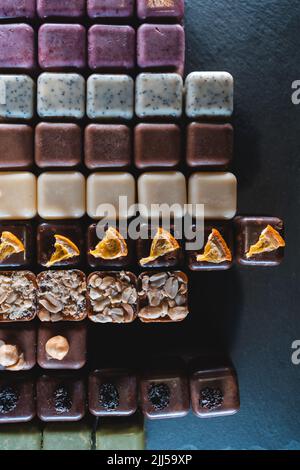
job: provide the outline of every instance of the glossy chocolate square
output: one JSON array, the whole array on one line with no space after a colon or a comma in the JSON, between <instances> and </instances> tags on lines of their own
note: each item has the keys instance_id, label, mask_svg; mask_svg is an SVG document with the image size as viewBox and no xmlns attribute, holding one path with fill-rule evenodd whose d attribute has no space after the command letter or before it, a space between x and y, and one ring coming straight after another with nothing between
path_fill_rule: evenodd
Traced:
<instances>
[{"instance_id":1,"label":"glossy chocolate square","mask_svg":"<svg viewBox=\"0 0 300 470\"><path fill-rule=\"evenodd\" d=\"M214 221L206 221L204 224L204 236L203 243L202 247L198 250L186 250L186 255L189 269L193 271L213 271L226 270L231 268L233 264L234 258L234 251L233 228L232 224L230 222ZM209 237L213 229L215 229L219 232L226 244L230 252L232 257L232 261L225 261L216 263L203 261L197 261L197 256L203 253ZM197 226L193 225L192 227L192 231L195 232ZM186 243L191 243L190 240L186 240ZM194 242L196 238L193 238L192 242Z\"/></svg>"},{"instance_id":2,"label":"glossy chocolate square","mask_svg":"<svg viewBox=\"0 0 300 470\"><path fill-rule=\"evenodd\" d=\"M72 373L65 372L65 373L42 375L37 381L37 414L40 419L45 422L62 421L79 421L84 417L86 409L85 396L85 389L83 380L79 378L79 376Z\"/></svg>"},{"instance_id":3,"label":"glossy chocolate square","mask_svg":"<svg viewBox=\"0 0 300 470\"><path fill-rule=\"evenodd\" d=\"M61 168L67 168L76 166L80 164L82 156L82 139L81 130L78 125L70 123L47 123L43 122L36 125L35 136L35 163L41 168L48 168L52 167Z\"/></svg>"},{"instance_id":4,"label":"glossy chocolate square","mask_svg":"<svg viewBox=\"0 0 300 470\"><path fill-rule=\"evenodd\" d=\"M89 169L110 168L123 168L127 167L131 164L132 154L131 132L129 126L118 124L91 124L85 128L85 164Z\"/></svg>"},{"instance_id":5,"label":"glossy chocolate square","mask_svg":"<svg viewBox=\"0 0 300 470\"><path fill-rule=\"evenodd\" d=\"M215 168L226 169L231 163L233 155L233 127L229 124L206 124L193 122L187 126L187 144L186 157L187 163L190 167L195 168L211 169Z\"/></svg>"},{"instance_id":6,"label":"glossy chocolate square","mask_svg":"<svg viewBox=\"0 0 300 470\"><path fill-rule=\"evenodd\" d=\"M200 368L194 371L190 379L190 384L192 408L197 417L204 418L232 415L238 412L240 407L239 390L236 373L233 367L207 363L207 365L201 362Z\"/></svg>"},{"instance_id":7,"label":"glossy chocolate square","mask_svg":"<svg viewBox=\"0 0 300 470\"><path fill-rule=\"evenodd\" d=\"M181 131L178 125L172 124L155 124L143 123L136 126L134 131L135 151L135 166L140 169L149 168L174 168L180 163L181 155Z\"/></svg>"},{"instance_id":8,"label":"glossy chocolate square","mask_svg":"<svg viewBox=\"0 0 300 470\"><path fill-rule=\"evenodd\" d=\"M140 378L140 398L142 411L147 418L152 419L177 418L183 417L187 415L190 408L189 387L188 380L184 372L180 370L159 370L148 372Z\"/></svg>"},{"instance_id":9,"label":"glossy chocolate square","mask_svg":"<svg viewBox=\"0 0 300 470\"><path fill-rule=\"evenodd\" d=\"M31 376L27 374L13 374L9 372L4 372L0 374L0 424L5 423L16 423L27 422L33 419L36 413L34 396L35 394L35 390L34 383Z\"/></svg>"},{"instance_id":10,"label":"glossy chocolate square","mask_svg":"<svg viewBox=\"0 0 300 470\"><path fill-rule=\"evenodd\" d=\"M58 262L53 265L53 268L66 267L77 267L82 262L84 250L84 241L82 228L80 224L70 222L54 223L49 222L40 224L37 229L37 261L40 266L47 267L47 263L50 261L51 257L55 251L55 235L60 235L70 240L80 250L80 255L69 258Z\"/></svg>"},{"instance_id":11,"label":"glossy chocolate square","mask_svg":"<svg viewBox=\"0 0 300 470\"><path fill-rule=\"evenodd\" d=\"M270 266L270 267L279 265L283 261L284 255L284 248L279 248L273 251L257 254L248 259L246 255L251 247L257 243L262 232L269 225L278 232L280 236L284 238L284 224L282 220L276 217L262 217L257 216L253 217L238 217L235 219L236 237L236 254L238 263L242 265L257 266Z\"/></svg>"},{"instance_id":12,"label":"glossy chocolate square","mask_svg":"<svg viewBox=\"0 0 300 470\"><path fill-rule=\"evenodd\" d=\"M37 341L36 334L36 326L32 324L20 326L11 325L1 326L0 331L0 370L14 371L29 370L35 366L36 362L36 345ZM8 363L8 354L9 356L9 366Z\"/></svg>"},{"instance_id":13,"label":"glossy chocolate square","mask_svg":"<svg viewBox=\"0 0 300 470\"><path fill-rule=\"evenodd\" d=\"M34 156L33 147L33 130L31 126L19 124L0 124L0 150L1 148L0 167L1 170L8 170L27 169L33 165Z\"/></svg>"},{"instance_id":14,"label":"glossy chocolate square","mask_svg":"<svg viewBox=\"0 0 300 470\"><path fill-rule=\"evenodd\" d=\"M167 230L175 239L179 245L179 248L171 252L159 257L154 260L142 265L140 261L150 256L151 247L153 242L153 240L157 233L158 227L153 227L152 230L150 224L147 228L143 223L141 229L141 237L137 239L136 244L136 250L138 262L138 265L143 268L147 269L151 268L155 269L160 268L175 268L181 266L183 263L184 259L183 240L181 239L179 231L172 225L170 228L170 233L168 229ZM147 238L145 240L143 234L148 232Z\"/></svg>"},{"instance_id":15,"label":"glossy chocolate square","mask_svg":"<svg viewBox=\"0 0 300 470\"><path fill-rule=\"evenodd\" d=\"M4 258L0 263L0 268L23 268L27 267L31 264L33 257L33 233L32 226L28 223L16 222L13 221L9 222L2 222L0 225L0 235L3 236L3 232L10 232L13 236L17 237L19 241L23 244L25 250L4 257Z\"/></svg>"},{"instance_id":16,"label":"glossy chocolate square","mask_svg":"<svg viewBox=\"0 0 300 470\"><path fill-rule=\"evenodd\" d=\"M87 234L87 261L90 267L94 268L105 269L112 269L119 268L124 269L130 266L134 261L134 245L133 241L129 238L125 239L128 251L128 255L113 259L109 259L97 258L91 254L91 251L94 251L96 247L101 240L97 237L97 224L92 224L88 227ZM109 227L108 223L105 228L105 232Z\"/></svg>"},{"instance_id":17,"label":"glossy chocolate square","mask_svg":"<svg viewBox=\"0 0 300 470\"><path fill-rule=\"evenodd\" d=\"M92 414L96 416L128 416L134 414L137 409L137 380L136 376L133 372L121 369L102 369L91 373L89 377L89 409Z\"/></svg>"},{"instance_id":18,"label":"glossy chocolate square","mask_svg":"<svg viewBox=\"0 0 300 470\"><path fill-rule=\"evenodd\" d=\"M76 370L81 368L85 365L87 358L87 325L84 323L73 325L62 323L61 322L56 324L44 323L40 323L38 328L37 347L37 359L39 366L45 369L72 369Z\"/></svg>"}]
</instances>

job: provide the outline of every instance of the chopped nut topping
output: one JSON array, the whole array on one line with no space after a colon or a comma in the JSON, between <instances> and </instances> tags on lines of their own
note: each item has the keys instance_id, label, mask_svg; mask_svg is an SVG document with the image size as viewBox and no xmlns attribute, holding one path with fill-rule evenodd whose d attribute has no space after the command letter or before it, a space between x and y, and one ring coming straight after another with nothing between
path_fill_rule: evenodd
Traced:
<instances>
[{"instance_id":1,"label":"chopped nut topping","mask_svg":"<svg viewBox=\"0 0 300 470\"><path fill-rule=\"evenodd\" d=\"M0 321L5 321L9 322L16 321L32 320L36 313L36 284L35 277L30 271L17 271L13 272L2 272L0 275Z\"/></svg>"},{"instance_id":2,"label":"chopped nut topping","mask_svg":"<svg viewBox=\"0 0 300 470\"><path fill-rule=\"evenodd\" d=\"M58 360L60 361L64 359L68 353L70 348L68 340L64 337L59 335L54 337L53 337L48 340L45 346L45 349L48 356L53 359Z\"/></svg>"},{"instance_id":3,"label":"chopped nut topping","mask_svg":"<svg viewBox=\"0 0 300 470\"><path fill-rule=\"evenodd\" d=\"M184 320L188 314L187 295L187 279L184 273L178 272L167 272L152 274L144 273L139 277L141 290L139 291L140 307L138 315L142 322L175 322Z\"/></svg>"},{"instance_id":4,"label":"chopped nut topping","mask_svg":"<svg viewBox=\"0 0 300 470\"><path fill-rule=\"evenodd\" d=\"M136 305L137 301L136 278L132 273L120 272L107 273L103 272L97 272L90 275L87 288L88 290L90 306L90 319L95 322L106 323L131 323L136 317Z\"/></svg>"},{"instance_id":5,"label":"chopped nut topping","mask_svg":"<svg viewBox=\"0 0 300 470\"><path fill-rule=\"evenodd\" d=\"M86 314L86 285L85 276L81 271L75 270L61 270L59 271L47 271L43 272L38 275L38 294L39 310L38 314L41 321L50 321L54 322L64 320L68 320L79 321L85 318Z\"/></svg>"}]
</instances>

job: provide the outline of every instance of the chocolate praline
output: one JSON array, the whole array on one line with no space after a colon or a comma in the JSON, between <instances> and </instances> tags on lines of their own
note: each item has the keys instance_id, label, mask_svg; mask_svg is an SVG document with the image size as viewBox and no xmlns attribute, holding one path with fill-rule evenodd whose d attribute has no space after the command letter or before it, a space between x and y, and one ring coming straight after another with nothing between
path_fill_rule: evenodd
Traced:
<instances>
[{"instance_id":1,"label":"chocolate praline","mask_svg":"<svg viewBox=\"0 0 300 470\"><path fill-rule=\"evenodd\" d=\"M269 267L280 265L284 258L284 248L281 247L273 251L256 254L250 258L247 258L246 254L249 250L251 246L257 243L262 232L269 225L278 232L281 237L284 237L284 224L282 220L276 217L262 217L256 216L254 217L236 217L235 221L236 237L236 254L238 263L242 265Z\"/></svg>"},{"instance_id":2,"label":"chocolate praline","mask_svg":"<svg viewBox=\"0 0 300 470\"><path fill-rule=\"evenodd\" d=\"M33 249L33 232L31 224L22 222L12 221L10 222L2 222L0 225L0 236L2 236L3 232L9 232L20 240L24 246L24 251L20 251L19 253L14 253L4 259L0 263L0 268L23 268L27 267L31 264L33 257L34 250Z\"/></svg>"},{"instance_id":3,"label":"chocolate praline","mask_svg":"<svg viewBox=\"0 0 300 470\"><path fill-rule=\"evenodd\" d=\"M36 345L37 341L36 334L36 327L32 323L28 325L24 325L16 327L15 325L9 325L1 326L0 331L0 344L15 346L17 349L19 357L23 364L21 368L17 368L16 371L23 370L30 370L35 366L36 362ZM0 370L9 370L9 368L0 365Z\"/></svg>"},{"instance_id":4,"label":"chocolate praline","mask_svg":"<svg viewBox=\"0 0 300 470\"><path fill-rule=\"evenodd\" d=\"M239 388L238 384L237 375L235 370L231 363L220 358L204 358L195 359L191 365L191 371L190 384L192 408L197 417L204 418L232 415L238 412L240 408Z\"/></svg>"},{"instance_id":5,"label":"chocolate praline","mask_svg":"<svg viewBox=\"0 0 300 470\"><path fill-rule=\"evenodd\" d=\"M85 413L85 389L83 381L76 375L70 372L64 372L66 373L43 375L37 381L37 414L40 419L45 422L58 421L78 421L84 417Z\"/></svg>"},{"instance_id":6,"label":"chocolate praline","mask_svg":"<svg viewBox=\"0 0 300 470\"><path fill-rule=\"evenodd\" d=\"M83 259L84 245L82 227L78 224L70 222L54 223L49 222L38 225L37 230L37 261L40 266L46 267L52 256L55 251L55 235L60 235L67 238L76 245L80 252L80 256L75 256L58 262L52 267L75 267L79 266Z\"/></svg>"},{"instance_id":7,"label":"chocolate praline","mask_svg":"<svg viewBox=\"0 0 300 470\"><path fill-rule=\"evenodd\" d=\"M87 326L83 323L73 325L61 323L56 324L44 323L39 324L37 342L37 359L39 366L45 369L63 369L65 370L72 369L76 370L81 368L85 365L87 357ZM46 348L48 341L56 337L61 337L66 340L68 347L64 357L60 359L55 358L48 354Z\"/></svg>"},{"instance_id":8,"label":"chocolate praline","mask_svg":"<svg viewBox=\"0 0 300 470\"><path fill-rule=\"evenodd\" d=\"M89 379L89 408L91 413L96 416L129 416L135 413L137 409L137 379L135 374L129 370L119 369L101 369L90 374Z\"/></svg>"},{"instance_id":9,"label":"chocolate praline","mask_svg":"<svg viewBox=\"0 0 300 470\"><path fill-rule=\"evenodd\" d=\"M9 372L2 372L0 376L0 423L14 423L27 422L33 419L35 415L34 384L31 376L27 374L12 374Z\"/></svg>"}]
</instances>

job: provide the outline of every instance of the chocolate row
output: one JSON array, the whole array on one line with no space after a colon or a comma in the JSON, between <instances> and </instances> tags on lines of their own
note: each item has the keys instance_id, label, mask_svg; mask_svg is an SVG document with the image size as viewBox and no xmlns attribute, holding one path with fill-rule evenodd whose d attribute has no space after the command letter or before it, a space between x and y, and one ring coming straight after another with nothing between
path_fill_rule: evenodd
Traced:
<instances>
[{"instance_id":1,"label":"chocolate row","mask_svg":"<svg viewBox=\"0 0 300 470\"><path fill-rule=\"evenodd\" d=\"M170 212L178 218L182 217L188 212L192 218L230 220L235 216L237 208L237 181L235 176L228 172L195 172L188 178L188 189L185 175L179 171L153 172L144 173L136 180L132 174L125 172L94 172L86 180L82 173L74 171L44 172L37 179L34 174L27 172L6 172L0 173L0 190L1 196L0 217L3 221L8 219L25 220L31 219L38 215L45 220L58 219L78 219L87 214L91 218L97 220L106 217L113 219L127 219L137 215L136 201L139 203L138 210L141 216L145 219L152 217L170 217Z\"/></svg>"},{"instance_id":2,"label":"chocolate row","mask_svg":"<svg viewBox=\"0 0 300 470\"><path fill-rule=\"evenodd\" d=\"M87 67L93 71L112 71L125 72L132 71L137 66L140 70L157 71L167 71L183 74L185 57L185 35L183 27L177 24L164 25L156 24L144 24L138 28L137 34L132 26L100 25L94 25L88 29L79 24L56 24L51 23L40 26L38 33L38 65L43 70L65 71L70 69L83 70ZM4 70L12 69L27 70L35 70L37 66L35 59L36 50L35 33L32 27L26 24L6 24L0 26L0 68Z\"/></svg>"},{"instance_id":3,"label":"chocolate row","mask_svg":"<svg viewBox=\"0 0 300 470\"><path fill-rule=\"evenodd\" d=\"M37 15L40 19L49 18L82 18L86 14L92 19L133 19L136 15L140 20L151 19L170 19L176 21L182 20L184 13L184 0L79 0L70 0L63 2L60 0L0 0L0 19L7 19L22 18L35 19Z\"/></svg>"},{"instance_id":4,"label":"chocolate row","mask_svg":"<svg viewBox=\"0 0 300 470\"><path fill-rule=\"evenodd\" d=\"M152 273L144 272L138 278L131 272L95 272L90 274L87 279L82 271L76 270L64 270L52 271L43 271L36 276L28 271L5 271L0 273L0 287L1 299L0 322L32 321L37 314L41 321L51 322L66 321L81 321L88 317L91 321L101 323L131 323L138 317L143 323L158 322L177 322L182 321L188 316L188 278L182 271Z\"/></svg>"},{"instance_id":5,"label":"chocolate row","mask_svg":"<svg viewBox=\"0 0 300 470\"><path fill-rule=\"evenodd\" d=\"M135 113L138 118L164 118L172 120L182 117L184 92L185 90L185 113L190 118L229 118L233 112L233 77L227 72L192 72L186 79L184 89L182 77L175 73L142 73L138 75L135 82L129 75L118 75L96 74L91 75L86 82L82 75L74 73L51 73L45 72L38 77L37 84L37 113L40 118L52 118L59 119L63 118L82 119L86 114L90 120L101 120L114 119L127 121L133 119ZM35 114L35 82L27 75L0 75L0 120L31 120Z\"/></svg>"},{"instance_id":6,"label":"chocolate row","mask_svg":"<svg viewBox=\"0 0 300 470\"><path fill-rule=\"evenodd\" d=\"M112 450L116 451L127 450L145 450L145 438L144 421L138 412L137 414L128 418L108 418L102 419L98 424L94 423L89 420L83 420L76 422L43 423L43 424L36 422L1 425L0 442L0 450L54 450L58 451L63 450L105 450L107 451Z\"/></svg>"},{"instance_id":7,"label":"chocolate row","mask_svg":"<svg viewBox=\"0 0 300 470\"><path fill-rule=\"evenodd\" d=\"M72 123L51 123L41 122L34 129L30 126L23 124L0 124L0 146L2 150L0 160L0 170L10 170L29 169L34 163L40 168L62 168L66 169L78 166L83 162L89 170L128 168L134 163L135 167L141 170L146 169L175 168L184 163L191 168L224 170L231 164L233 153L233 127L229 124L206 124L194 122L188 125L184 131L176 124L141 123L134 127L133 132L128 126L121 124L91 124L84 128L84 139L79 125Z\"/></svg>"},{"instance_id":8,"label":"chocolate row","mask_svg":"<svg viewBox=\"0 0 300 470\"><path fill-rule=\"evenodd\" d=\"M97 230L97 224L89 225L85 234L81 225L71 222L42 222L34 233L31 225L18 222L1 222L0 227L1 234L0 255L0 268L27 268L34 263L43 268L78 268L85 264L94 269L129 269L134 265L142 269L180 268L186 266L192 271L223 270L231 268L235 260L242 265L272 266L280 264L284 255L284 226L282 220L275 217L236 217L234 224L220 221L206 221L204 225L203 238L197 248L186 244L195 242L198 234L203 232L193 224L188 227L189 241L185 236L181 227L171 226L169 230L160 226L140 225L138 238L134 240L129 237L124 238L118 229L108 224L104 225L102 236Z\"/></svg>"},{"instance_id":9,"label":"chocolate row","mask_svg":"<svg viewBox=\"0 0 300 470\"><path fill-rule=\"evenodd\" d=\"M216 365L207 367L203 362L200 368L193 371L189 377L178 361L179 365L175 368L165 369L152 369L139 375L132 371L121 369L102 369L92 372L88 379L88 392L86 393L85 381L76 373L72 372L50 373L40 376L35 383L31 377L25 373L14 375L6 373L0 374L0 423L25 422L32 420L37 415L43 422L64 421L79 421L86 415L86 400L90 414L99 417L117 416L124 417L133 415L139 407L144 415L150 419L156 419L179 418L187 415L191 406L196 416L203 418L232 415L239 411L240 403L237 377L234 368L230 365Z\"/></svg>"}]
</instances>

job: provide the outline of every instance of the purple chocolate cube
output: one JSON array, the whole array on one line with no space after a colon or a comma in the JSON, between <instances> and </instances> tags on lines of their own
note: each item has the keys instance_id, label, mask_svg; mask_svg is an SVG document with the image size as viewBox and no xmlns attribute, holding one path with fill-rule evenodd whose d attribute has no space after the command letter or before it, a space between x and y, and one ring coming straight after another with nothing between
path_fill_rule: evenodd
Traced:
<instances>
[{"instance_id":1,"label":"purple chocolate cube","mask_svg":"<svg viewBox=\"0 0 300 470\"><path fill-rule=\"evenodd\" d=\"M135 64L135 32L133 28L129 26L97 25L93 25L89 30L88 35L88 57L89 67L94 70L96 69L101 70L107 69L128 70L134 68Z\"/></svg>"},{"instance_id":2,"label":"purple chocolate cube","mask_svg":"<svg viewBox=\"0 0 300 470\"><path fill-rule=\"evenodd\" d=\"M134 0L88 0L87 7L88 11L88 15L92 18L128 18L133 16L134 10Z\"/></svg>"},{"instance_id":3,"label":"purple chocolate cube","mask_svg":"<svg viewBox=\"0 0 300 470\"><path fill-rule=\"evenodd\" d=\"M33 18L35 15L35 0L0 0L0 19L13 18Z\"/></svg>"},{"instance_id":4,"label":"purple chocolate cube","mask_svg":"<svg viewBox=\"0 0 300 470\"><path fill-rule=\"evenodd\" d=\"M170 18L178 20L182 19L184 15L184 0L137 0L137 9L138 17L143 20L147 19L164 18Z\"/></svg>"},{"instance_id":5,"label":"purple chocolate cube","mask_svg":"<svg viewBox=\"0 0 300 470\"><path fill-rule=\"evenodd\" d=\"M138 29L137 38L137 59L138 65L141 69L154 71L158 69L166 71L175 72L182 74L184 70L185 52L185 33L183 27L179 25L167 25L145 24Z\"/></svg>"},{"instance_id":6,"label":"purple chocolate cube","mask_svg":"<svg viewBox=\"0 0 300 470\"><path fill-rule=\"evenodd\" d=\"M5 69L32 69L35 65L34 40L34 32L31 26L24 24L4 24L0 26L0 68Z\"/></svg>"},{"instance_id":7,"label":"purple chocolate cube","mask_svg":"<svg viewBox=\"0 0 300 470\"><path fill-rule=\"evenodd\" d=\"M86 31L84 27L78 24L43 24L39 30L39 38L38 57L40 67L45 70L69 68L84 68L86 64Z\"/></svg>"},{"instance_id":8,"label":"purple chocolate cube","mask_svg":"<svg viewBox=\"0 0 300 470\"><path fill-rule=\"evenodd\" d=\"M38 14L41 18L56 17L82 17L85 12L85 0L37 0L37 10Z\"/></svg>"}]
</instances>

